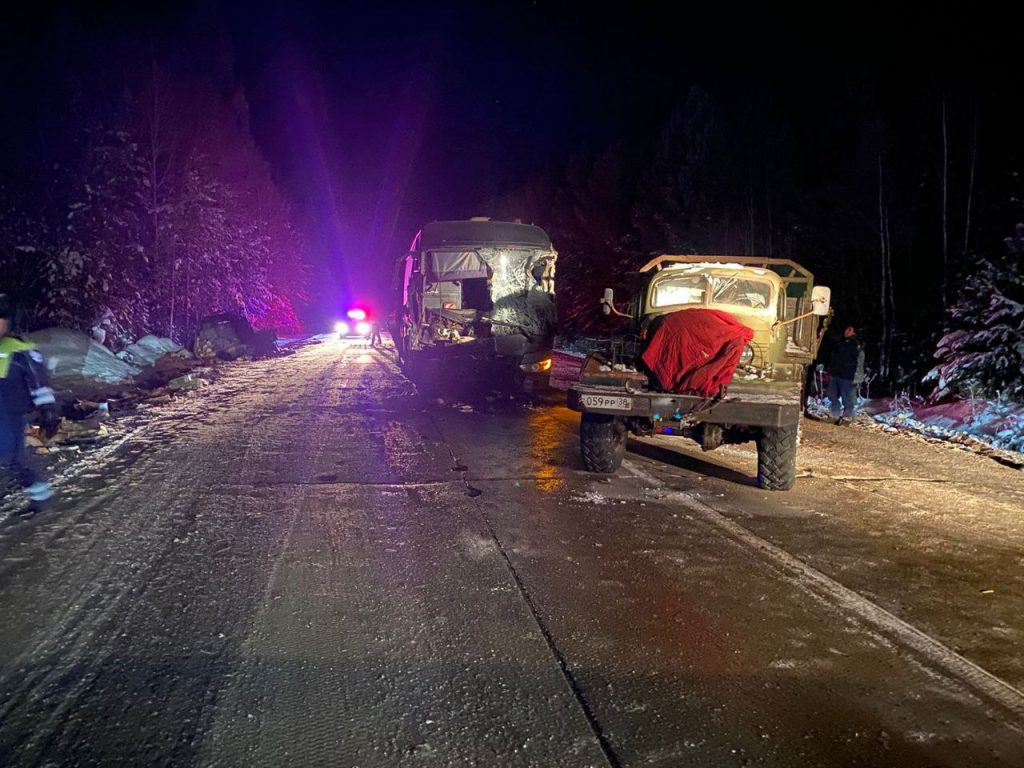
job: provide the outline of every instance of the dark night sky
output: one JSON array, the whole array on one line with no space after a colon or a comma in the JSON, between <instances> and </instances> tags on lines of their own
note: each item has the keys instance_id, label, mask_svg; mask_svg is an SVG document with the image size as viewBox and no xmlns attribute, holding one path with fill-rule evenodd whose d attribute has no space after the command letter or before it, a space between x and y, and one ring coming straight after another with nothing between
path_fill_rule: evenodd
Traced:
<instances>
[{"instance_id":1,"label":"dark night sky","mask_svg":"<svg viewBox=\"0 0 1024 768\"><path fill-rule=\"evenodd\" d=\"M480 203L535 174L557 174L574 150L623 140L649 145L672 108L696 82L728 106L758 97L785 116L804 152L802 173L810 177L828 175L834 136L844 133L841 102L854 84L909 119L920 107L920 100L942 85L1001 94L1018 70L1017 44L1007 26L953 4L924 12L872 8L861 4L802 12L745 11L734 4L717 11L702 3L678 4L671 13L652 4L574 5L544 1L415 5L361 4L358 10L334 5L248 4L226 12L240 69L253 107L256 131L286 189L303 207L323 217L331 199L339 214L340 249L355 253L396 252L424 220L478 214Z\"/></svg>"},{"instance_id":2,"label":"dark night sky","mask_svg":"<svg viewBox=\"0 0 1024 768\"><path fill-rule=\"evenodd\" d=\"M696 82L730 110L759 99L781 115L801 150L799 174L810 180L827 177L837 159L832 149L856 131L856 115L844 113L852 89L868 93L911 132L921 106L941 88L960 89L984 100L1013 102L1020 85L1019 18L976 11L976 4L948 3L924 12L863 4L818 4L802 11L780 11L777 5L681 3L672 6L638 3L582 4L530 1L407 3L262 2L149 5L114 3L60 5L61 10L9 9L0 83L8 93L6 111L25 114L25 126L6 129L6 141L14 144L39 135L36 124L54 119L41 96L35 112L14 109L14 101L45 86L55 64L47 63L48 49L74 37L85 58L115 56L120 42L152 39L154 48L193 66L206 66L211 40L227 40L251 106L253 131L280 185L312 228L317 248L339 282L364 283L350 266L363 259L389 263L423 221L477 214L482 202L540 174L557 178L572 153L581 148L599 149L618 140L648 148L672 109ZM1016 142L1018 124L1001 118L987 126L995 144Z\"/></svg>"}]
</instances>

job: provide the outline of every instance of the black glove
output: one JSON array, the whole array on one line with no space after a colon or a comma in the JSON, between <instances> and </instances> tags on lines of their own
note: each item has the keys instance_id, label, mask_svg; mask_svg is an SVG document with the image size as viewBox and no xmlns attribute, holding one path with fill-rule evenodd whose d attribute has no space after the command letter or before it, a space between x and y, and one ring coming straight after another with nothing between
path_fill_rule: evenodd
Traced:
<instances>
[{"instance_id":1,"label":"black glove","mask_svg":"<svg viewBox=\"0 0 1024 768\"><path fill-rule=\"evenodd\" d=\"M61 422L61 414L60 409L53 405L45 406L40 409L40 424L42 432L48 439L53 437L58 432Z\"/></svg>"}]
</instances>

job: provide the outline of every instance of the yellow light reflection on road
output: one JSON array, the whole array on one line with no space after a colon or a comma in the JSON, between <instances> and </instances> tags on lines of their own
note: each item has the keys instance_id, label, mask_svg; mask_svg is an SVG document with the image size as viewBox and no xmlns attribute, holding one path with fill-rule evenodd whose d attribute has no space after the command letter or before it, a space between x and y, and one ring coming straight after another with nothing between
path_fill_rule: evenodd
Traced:
<instances>
[{"instance_id":1,"label":"yellow light reflection on road","mask_svg":"<svg viewBox=\"0 0 1024 768\"><path fill-rule=\"evenodd\" d=\"M562 435L562 428L558 422L547 417L543 411L532 411L528 419L529 428L530 466L531 474L535 477L538 490L544 493L553 493L565 486L565 479L559 474L559 469L564 463L565 442Z\"/></svg>"}]
</instances>

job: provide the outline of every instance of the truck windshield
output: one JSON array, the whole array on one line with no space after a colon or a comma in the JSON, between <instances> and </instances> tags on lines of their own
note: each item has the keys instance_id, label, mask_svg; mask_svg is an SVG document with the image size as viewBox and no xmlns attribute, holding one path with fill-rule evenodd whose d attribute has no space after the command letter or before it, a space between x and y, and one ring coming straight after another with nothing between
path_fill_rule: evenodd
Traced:
<instances>
[{"instance_id":1,"label":"truck windshield","mask_svg":"<svg viewBox=\"0 0 1024 768\"><path fill-rule=\"evenodd\" d=\"M677 305L703 305L705 301L705 295L708 287L705 275L686 275L663 280L655 285L652 297L652 305L656 308Z\"/></svg>"},{"instance_id":2,"label":"truck windshield","mask_svg":"<svg viewBox=\"0 0 1024 768\"><path fill-rule=\"evenodd\" d=\"M679 305L723 304L758 309L763 309L771 306L771 284L765 281L743 277L705 274L692 274L676 276L662 280L655 285L652 297L652 307L657 308Z\"/></svg>"}]
</instances>

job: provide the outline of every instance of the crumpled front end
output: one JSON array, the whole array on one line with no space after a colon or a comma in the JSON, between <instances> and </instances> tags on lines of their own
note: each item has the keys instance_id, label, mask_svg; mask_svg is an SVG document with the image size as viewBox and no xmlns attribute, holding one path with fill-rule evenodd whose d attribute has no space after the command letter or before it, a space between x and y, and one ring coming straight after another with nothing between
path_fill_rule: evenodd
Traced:
<instances>
[{"instance_id":1,"label":"crumpled front end","mask_svg":"<svg viewBox=\"0 0 1024 768\"><path fill-rule=\"evenodd\" d=\"M416 350L434 349L439 352L480 356L523 357L550 349L556 322L554 287L556 252L552 250L494 246L430 252L424 256L420 276L422 290L411 292L409 300L412 315L408 320L409 345Z\"/></svg>"}]
</instances>

